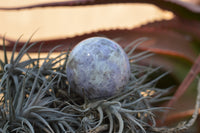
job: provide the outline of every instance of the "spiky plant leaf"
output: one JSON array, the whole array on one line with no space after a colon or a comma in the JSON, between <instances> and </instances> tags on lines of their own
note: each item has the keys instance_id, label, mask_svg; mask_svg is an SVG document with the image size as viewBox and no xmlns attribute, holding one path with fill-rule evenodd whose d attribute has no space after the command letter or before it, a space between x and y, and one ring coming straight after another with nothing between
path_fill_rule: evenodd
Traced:
<instances>
[{"instance_id":1,"label":"spiky plant leaf","mask_svg":"<svg viewBox=\"0 0 200 133\"><path fill-rule=\"evenodd\" d=\"M18 55L14 59L15 50L18 43L16 42L15 46L12 53L10 64L7 60L1 63L4 68L0 84L0 91L3 96L1 99L0 124L2 128L0 128L4 132L31 132L33 133L38 131L43 132L54 132L54 127L60 127L54 125L60 123L60 121L63 121L64 131L72 130L73 128L65 125L77 125L79 124L76 119L72 118L76 115L72 113L68 114L63 112L57 106L53 107L52 105L58 100L49 90L54 88L56 81L54 81L58 75L63 79L64 74L59 71L59 63L64 62L62 60L66 59L66 55L63 53L55 58L51 59L49 55L52 53L51 51L45 59L39 58L33 60L30 56L29 59L25 61L20 61L23 57L31 47L37 43L34 43L26 48L26 45L30 42L28 41L20 51ZM44 61L40 68L39 66L39 62ZM47 66L48 63L48 67L42 70L43 66ZM61 128L57 128L58 131L61 132ZM63 81L60 80L59 84ZM4 52L6 53L6 49Z\"/></svg>"},{"instance_id":2,"label":"spiky plant leaf","mask_svg":"<svg viewBox=\"0 0 200 133\"><path fill-rule=\"evenodd\" d=\"M161 67L154 68L150 66L143 66L135 64L140 60L153 55L149 52L145 52L135 55L134 54L135 49L147 38L142 38L127 46L133 48L131 49L127 48L125 49L128 54L131 67L131 76L129 82L121 93L107 99L90 101L86 98L84 99L78 96L68 84L65 71L66 64L69 52L61 52L57 57L51 57L52 54L59 46L50 51L45 58L40 58L40 55L35 59L30 58L25 61L21 61L22 57L26 54L30 47L23 47L23 52L21 49L20 55L12 56L13 60L10 64L5 64L7 65L6 69L2 72L2 76L0 84L1 86L1 93L3 94L0 116L0 124L2 128L0 128L3 132L29 132L33 133L36 132L40 133L47 132L47 133L52 132L60 133L65 132L98 132L103 131L110 132L127 132L131 131L136 132L146 132L151 131L153 132L156 125L154 112L164 110L167 108L153 107L152 104L160 100L161 101L169 99L163 96L171 89L161 89L156 86L157 81L169 73L164 73L153 79L150 79L150 75L158 71ZM7 70L12 70L12 73Z\"/></svg>"}]
</instances>

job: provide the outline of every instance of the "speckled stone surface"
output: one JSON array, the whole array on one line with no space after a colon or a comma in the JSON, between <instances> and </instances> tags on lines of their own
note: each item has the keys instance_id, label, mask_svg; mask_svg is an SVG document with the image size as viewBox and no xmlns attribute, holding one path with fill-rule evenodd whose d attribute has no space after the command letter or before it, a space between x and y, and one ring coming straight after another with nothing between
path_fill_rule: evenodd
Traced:
<instances>
[{"instance_id":1,"label":"speckled stone surface","mask_svg":"<svg viewBox=\"0 0 200 133\"><path fill-rule=\"evenodd\" d=\"M73 91L77 92L80 96L85 97L89 99L100 99L112 96L120 91L125 85L128 82L130 74L130 66L128 58L126 54L122 48L118 44L111 40L106 38L100 37L92 37L81 42L74 48L70 54L67 64L67 74L68 80L72 90Z\"/></svg>"}]
</instances>

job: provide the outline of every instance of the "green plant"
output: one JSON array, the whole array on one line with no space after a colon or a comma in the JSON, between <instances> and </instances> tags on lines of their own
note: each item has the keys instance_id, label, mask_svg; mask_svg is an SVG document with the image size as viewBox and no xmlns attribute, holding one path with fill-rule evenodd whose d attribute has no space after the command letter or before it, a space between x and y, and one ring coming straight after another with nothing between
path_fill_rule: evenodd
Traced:
<instances>
[{"instance_id":1,"label":"green plant","mask_svg":"<svg viewBox=\"0 0 200 133\"><path fill-rule=\"evenodd\" d=\"M52 59L48 58L53 50L49 53L45 59L39 57L36 59L32 59L29 55L29 60L21 61L22 57L27 54L28 55L27 51L37 43L34 43L30 46L26 48L27 42L24 46L19 53L16 58L14 57L15 53L15 49L17 45L17 41L14 48L10 60L10 64L6 54L5 44L4 49L5 60L1 62L2 68L5 68L1 72L0 93L3 95L0 102L0 122L1 131L4 132L50 132L59 131L61 126L65 131L72 130L68 123L72 125L77 125L78 122L74 119L75 114L71 114L63 113L60 108L54 105L59 101L55 96L52 88L61 87L66 79L61 72L62 72L65 66L54 67L59 63L66 58L67 53L62 53L58 56ZM42 65L39 64L43 61Z\"/></svg>"},{"instance_id":2,"label":"green plant","mask_svg":"<svg viewBox=\"0 0 200 133\"><path fill-rule=\"evenodd\" d=\"M5 60L1 61L2 67L1 71L0 94L2 94L0 109L1 107L0 116L0 132L53 132L60 133L64 131L67 132L98 132L102 131L117 132L132 132L130 131L142 132L155 131L156 127L156 120L153 112L163 111L167 108L157 107L153 107L152 104L169 99L168 97L162 97L167 93L169 89L160 89L156 87L156 82L168 73L165 73L154 79L149 79L150 75L156 72L160 68L152 68L149 66L141 66L136 64L136 62L151 55L147 51L139 54L133 55L132 54L137 46L147 38L143 38L136 41L125 48L126 52L130 46L135 45L131 51L127 54L132 56L129 57L131 66L131 79L123 90L123 92L102 100L89 101L85 99L78 97L78 94L74 93L68 85L65 70L66 63L68 58L68 52L64 52L55 57L50 57L50 56L56 48L50 51L46 58L40 58L40 52L38 52L38 58L32 59L27 52L35 43L26 48L28 41L20 51L16 57L14 57L17 44L17 41L10 59L10 64L6 52L6 48L4 44L4 50ZM28 55L30 59L23 61L21 60L24 55Z\"/></svg>"}]
</instances>

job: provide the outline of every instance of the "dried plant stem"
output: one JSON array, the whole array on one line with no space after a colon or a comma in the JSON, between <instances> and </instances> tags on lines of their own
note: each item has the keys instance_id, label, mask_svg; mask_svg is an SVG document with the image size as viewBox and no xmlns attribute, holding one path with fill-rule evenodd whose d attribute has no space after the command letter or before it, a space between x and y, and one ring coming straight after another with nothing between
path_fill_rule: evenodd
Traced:
<instances>
[{"instance_id":1,"label":"dried plant stem","mask_svg":"<svg viewBox=\"0 0 200 133\"><path fill-rule=\"evenodd\" d=\"M186 127L187 128L188 128L194 124L197 118L199 113L200 103L200 80L199 78L197 91L198 93L197 92L198 95L197 96L195 108L195 112L193 113L192 117L189 122L185 125Z\"/></svg>"},{"instance_id":2,"label":"dried plant stem","mask_svg":"<svg viewBox=\"0 0 200 133\"><path fill-rule=\"evenodd\" d=\"M175 121L179 121L181 119L192 116L195 110L196 109L192 109L185 111L176 113L169 116L165 121L165 125L167 125ZM198 113L199 113L200 116L200 108Z\"/></svg>"},{"instance_id":3,"label":"dried plant stem","mask_svg":"<svg viewBox=\"0 0 200 133\"><path fill-rule=\"evenodd\" d=\"M185 78L179 87L174 95L174 98L166 105L169 107L171 107L178 99L179 98L182 96L192 82L200 71L200 57L199 55L191 69L190 70L190 71Z\"/></svg>"},{"instance_id":4,"label":"dried plant stem","mask_svg":"<svg viewBox=\"0 0 200 133\"><path fill-rule=\"evenodd\" d=\"M200 78L198 81L197 93L197 97L196 102L195 109L192 115L192 118L187 122L184 121L179 123L180 124L176 126L176 127L168 129L164 128L159 128L155 129L155 131L165 133L175 133L184 131L190 128L195 122L197 118L199 113L200 103Z\"/></svg>"},{"instance_id":5,"label":"dried plant stem","mask_svg":"<svg viewBox=\"0 0 200 133\"><path fill-rule=\"evenodd\" d=\"M107 124L103 124L105 125L102 125L93 130L88 132L89 133L100 133L108 129L108 125Z\"/></svg>"}]
</instances>

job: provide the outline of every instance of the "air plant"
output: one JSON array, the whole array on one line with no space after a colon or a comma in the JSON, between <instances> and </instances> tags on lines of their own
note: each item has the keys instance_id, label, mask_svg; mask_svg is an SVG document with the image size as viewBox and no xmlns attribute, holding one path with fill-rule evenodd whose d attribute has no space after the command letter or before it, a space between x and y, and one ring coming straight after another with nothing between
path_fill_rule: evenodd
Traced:
<instances>
[{"instance_id":1,"label":"air plant","mask_svg":"<svg viewBox=\"0 0 200 133\"><path fill-rule=\"evenodd\" d=\"M3 42L5 60L1 62L1 71L0 94L3 95L0 102L0 132L46 132L48 133L53 132L57 133L68 132L101 132L105 131L110 133L115 132L156 132L156 116L153 112L163 111L167 108L159 107L153 107L153 103L164 101L169 99L169 97L163 97L170 89L159 89L156 85L159 79L160 79L168 73L164 73L154 79L150 79L150 76L161 68L154 68L150 66L142 66L137 64L137 62L147 57L152 56L150 52L146 51L138 54L133 54L135 48L148 38L141 38L128 45L124 50L128 55L130 66L130 80L126 83L121 92L105 98L91 100L85 97L80 97L78 93L71 91L75 88L70 87L66 72L66 65L68 60L69 52L61 52L57 57L51 57L51 55L57 47L56 47L49 52L46 58L40 58L40 48L38 51L38 57L33 59L28 53L28 50L37 43L34 43L27 47L29 41L25 44L16 57L15 56L15 50L19 41L16 42L9 62L6 52L6 47ZM20 60L26 55L30 58L24 61ZM130 47L134 47L131 50Z\"/></svg>"},{"instance_id":2,"label":"air plant","mask_svg":"<svg viewBox=\"0 0 200 133\"><path fill-rule=\"evenodd\" d=\"M65 59L67 53L62 53L58 56L53 59L49 58L51 51L45 59L39 57L36 59L29 58L28 60L22 61L21 60L24 55L28 55L27 51L36 43L34 43L29 47L26 48L26 43L19 53L15 59L14 57L15 53L15 49L17 45L17 41L14 48L9 63L6 53L6 49L4 49L5 58L4 62L1 61L2 68L4 68L1 73L0 92L2 96L0 103L0 132L32 132L30 133L39 132L65 132L73 130L67 125L78 125L78 121L73 118L77 115L71 114L63 113L60 108L57 108L57 106L53 106L58 100L54 95L52 89L59 84L62 84L60 78L60 77L64 78L61 73L62 69L62 65L57 68L55 66L59 61ZM39 65L41 61L43 61L42 65Z\"/></svg>"},{"instance_id":3,"label":"air plant","mask_svg":"<svg viewBox=\"0 0 200 133\"><path fill-rule=\"evenodd\" d=\"M78 110L87 114L92 110L96 110L99 114L99 120L95 123L95 119L94 114L90 115L84 117L83 127L85 131L90 132L94 131L100 128L104 128L108 127L110 133L113 132L144 132L152 130L152 132L155 125L156 127L154 116L152 112L157 110L165 110L162 108L152 107L150 104L164 100L160 97L165 94L169 89L164 90L156 88L155 83L160 79L168 73L165 73L153 80L148 81L147 78L153 73L160 69L158 68L154 68L136 65L135 63L143 58L153 55L147 51L133 56L131 56L136 47L148 38L140 38L126 47L125 49L128 54L131 68L131 72L130 81L126 85L121 92L114 95L108 98L93 101L89 101L85 106L85 108L81 110L80 107ZM93 45L97 45L93 43L100 43L103 41L104 43L114 43L111 41L107 40L103 38L99 39L100 38L90 38L96 40L92 42ZM128 53L128 50L132 45L136 45L132 48ZM92 94L96 94L94 89ZM142 95L145 91L146 96ZM92 128L91 125L93 122L94 126ZM83 45L86 44L83 40ZM86 93L86 98L89 97ZM90 42L89 39L85 41ZM106 88L102 88L103 91ZM151 94L148 94L149 91ZM154 96L151 98L153 94ZM108 44L106 45L112 45Z\"/></svg>"}]
</instances>

